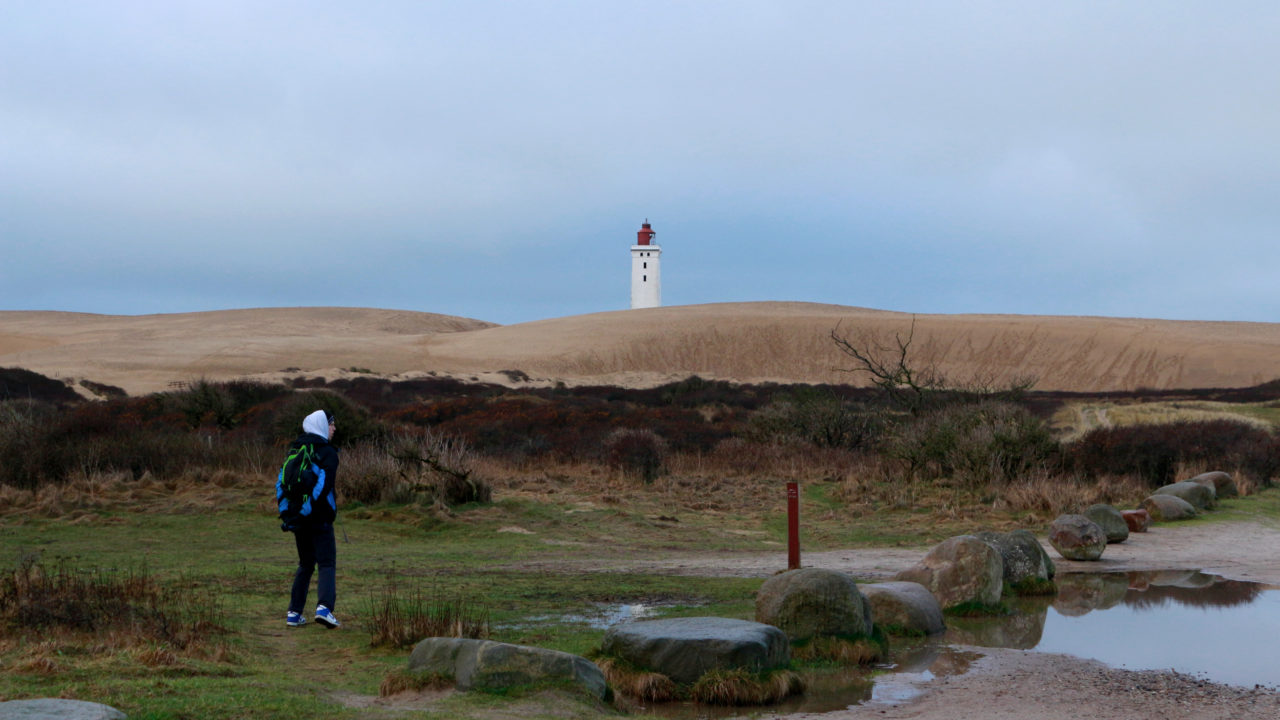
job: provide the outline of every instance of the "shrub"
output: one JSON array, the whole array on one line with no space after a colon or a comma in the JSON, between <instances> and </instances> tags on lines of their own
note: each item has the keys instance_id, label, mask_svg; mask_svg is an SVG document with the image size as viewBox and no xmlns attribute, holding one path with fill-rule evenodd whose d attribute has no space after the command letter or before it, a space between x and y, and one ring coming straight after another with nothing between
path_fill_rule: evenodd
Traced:
<instances>
[{"instance_id":1,"label":"shrub","mask_svg":"<svg viewBox=\"0 0 1280 720\"><path fill-rule=\"evenodd\" d=\"M909 474L930 478L949 477L958 479L973 487L1006 483L1024 473L1051 460L1058 450L1047 425L1024 407L1006 401L984 400L979 402L953 404L925 412L904 424L896 436L885 445L887 454L906 463Z\"/></svg>"},{"instance_id":2,"label":"shrub","mask_svg":"<svg viewBox=\"0 0 1280 720\"><path fill-rule=\"evenodd\" d=\"M493 488L489 482L477 476L474 470L473 456L464 441L439 433L427 431L415 434L404 433L390 440L360 445L344 454L339 488L344 500L368 504L421 502L451 506L475 502L490 502Z\"/></svg>"},{"instance_id":3,"label":"shrub","mask_svg":"<svg viewBox=\"0 0 1280 720\"><path fill-rule=\"evenodd\" d=\"M1093 429L1065 448L1066 462L1074 472L1087 476L1110 474L1135 474L1154 488L1174 481L1180 465L1237 469L1256 482L1267 485L1280 469L1280 442L1268 431L1245 422L1222 419L1206 421L1182 421L1170 423L1131 425Z\"/></svg>"},{"instance_id":4,"label":"shrub","mask_svg":"<svg viewBox=\"0 0 1280 720\"><path fill-rule=\"evenodd\" d=\"M844 401L832 394L811 390L799 391L788 397L777 400L761 410L751 419L749 436L759 440L770 441L789 438L798 438L822 447L858 449L868 446L878 438L884 427L882 413L875 412L863 404Z\"/></svg>"},{"instance_id":5,"label":"shrub","mask_svg":"<svg viewBox=\"0 0 1280 720\"><path fill-rule=\"evenodd\" d=\"M606 440L603 447L606 460L611 466L638 476L646 483L654 481L662 471L667 451L667 443L663 438L650 430L624 428L613 431Z\"/></svg>"},{"instance_id":6,"label":"shrub","mask_svg":"<svg viewBox=\"0 0 1280 720\"><path fill-rule=\"evenodd\" d=\"M333 441L335 445L344 445L385 438L387 434L387 428L365 408L342 394L327 390L314 390L292 393L276 411L273 426L274 439L278 442L289 442L301 433L303 418L317 410L324 410L337 419L337 427Z\"/></svg>"},{"instance_id":7,"label":"shrub","mask_svg":"<svg viewBox=\"0 0 1280 720\"><path fill-rule=\"evenodd\" d=\"M21 368L0 368L0 401L13 400L36 400L59 404L67 404L79 402L81 398L74 390L61 381L49 378L39 373Z\"/></svg>"}]
</instances>

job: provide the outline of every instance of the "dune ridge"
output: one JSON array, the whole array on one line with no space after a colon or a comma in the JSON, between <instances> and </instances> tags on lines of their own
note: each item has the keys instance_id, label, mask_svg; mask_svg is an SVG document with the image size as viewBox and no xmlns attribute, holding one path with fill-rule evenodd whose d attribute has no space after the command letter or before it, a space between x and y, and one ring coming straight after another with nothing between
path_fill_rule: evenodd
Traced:
<instances>
[{"instance_id":1,"label":"dune ridge","mask_svg":"<svg viewBox=\"0 0 1280 720\"><path fill-rule=\"evenodd\" d=\"M1000 384L1024 377L1036 378L1035 389L1087 392L1253 385L1280 377L1280 324L1060 316L912 314L847 306L792 302L710 304L595 313L504 326L473 319L422 312L357 308L273 308L139 316L111 316L60 312L0 311L0 366L21 367L68 380L86 379L119 386L133 394L157 391L191 379L277 378L308 373L332 377L358 369L392 377L429 373L512 383L501 371L521 370L539 383L652 385L697 374L709 378L739 381L866 383L829 337L833 329L850 338L867 337L890 343L914 330L911 354L916 363L933 365L950 379Z\"/></svg>"}]
</instances>

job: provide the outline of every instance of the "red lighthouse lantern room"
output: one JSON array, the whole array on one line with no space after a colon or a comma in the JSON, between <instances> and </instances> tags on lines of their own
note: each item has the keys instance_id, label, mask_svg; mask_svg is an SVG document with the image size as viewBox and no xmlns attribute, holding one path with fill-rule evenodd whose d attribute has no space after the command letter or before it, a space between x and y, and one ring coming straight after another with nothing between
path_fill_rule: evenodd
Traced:
<instances>
[{"instance_id":1,"label":"red lighthouse lantern room","mask_svg":"<svg viewBox=\"0 0 1280 720\"><path fill-rule=\"evenodd\" d=\"M656 234L651 228L650 223L646 220L637 234L637 245L650 245L653 238Z\"/></svg>"}]
</instances>

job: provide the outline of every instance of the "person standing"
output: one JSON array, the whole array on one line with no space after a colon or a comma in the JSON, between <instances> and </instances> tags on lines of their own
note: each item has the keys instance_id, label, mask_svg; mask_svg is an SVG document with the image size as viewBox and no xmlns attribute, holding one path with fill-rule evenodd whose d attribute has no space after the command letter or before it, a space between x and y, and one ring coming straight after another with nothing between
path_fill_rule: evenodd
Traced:
<instances>
[{"instance_id":1,"label":"person standing","mask_svg":"<svg viewBox=\"0 0 1280 720\"><path fill-rule=\"evenodd\" d=\"M338 452L330 443L336 428L335 419L323 410L316 410L303 420L302 433L291 446L291 451L310 444L312 461L316 469L317 480L310 501L310 512L289 528L293 532L298 556L298 566L294 576L286 622L289 627L299 627L307 623L303 613L313 573L318 568L317 589L318 603L314 617L316 622L331 630L341 625L333 613L336 601L336 547L333 523L337 515L335 490L339 460Z\"/></svg>"}]
</instances>

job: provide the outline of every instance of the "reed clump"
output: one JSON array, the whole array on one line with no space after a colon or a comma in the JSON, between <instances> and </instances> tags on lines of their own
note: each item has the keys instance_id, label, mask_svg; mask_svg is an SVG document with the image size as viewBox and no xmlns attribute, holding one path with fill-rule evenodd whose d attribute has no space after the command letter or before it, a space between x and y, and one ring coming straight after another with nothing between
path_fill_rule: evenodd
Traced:
<instances>
[{"instance_id":1,"label":"reed clump","mask_svg":"<svg viewBox=\"0 0 1280 720\"><path fill-rule=\"evenodd\" d=\"M428 637L449 637L483 639L490 636L489 612L485 606L462 598L445 598L429 595L417 586L402 594L393 582L378 594L372 595L365 616L371 636L370 645L376 647L409 647Z\"/></svg>"},{"instance_id":2,"label":"reed clump","mask_svg":"<svg viewBox=\"0 0 1280 720\"><path fill-rule=\"evenodd\" d=\"M742 668L732 669L715 669L707 672L689 687L689 697L695 701L708 704L734 706L763 705L776 703L790 696L804 691L805 685L800 675L786 668L762 673L752 672Z\"/></svg>"}]
</instances>

